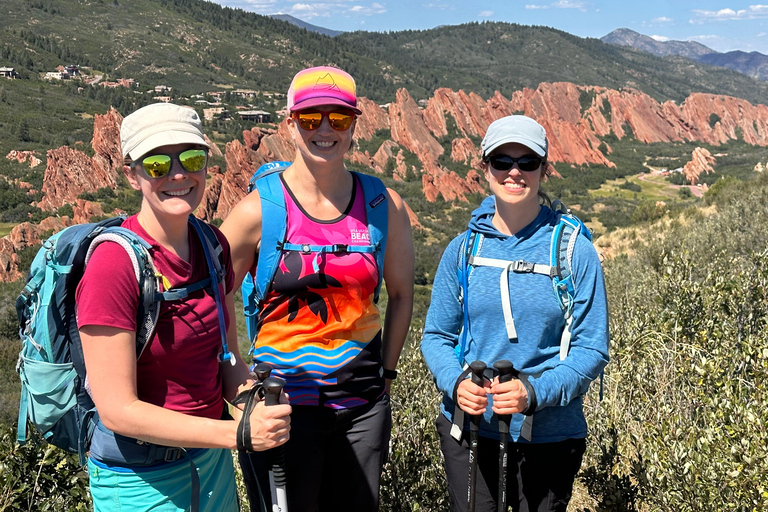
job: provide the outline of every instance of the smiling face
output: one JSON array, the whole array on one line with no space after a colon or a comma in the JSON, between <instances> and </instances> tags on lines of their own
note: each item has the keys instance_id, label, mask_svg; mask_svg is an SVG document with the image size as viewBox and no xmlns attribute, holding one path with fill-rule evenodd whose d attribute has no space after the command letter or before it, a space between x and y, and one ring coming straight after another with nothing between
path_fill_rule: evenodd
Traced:
<instances>
[{"instance_id":1,"label":"smiling face","mask_svg":"<svg viewBox=\"0 0 768 512\"><path fill-rule=\"evenodd\" d=\"M349 129L341 131L332 128L327 116L323 116L319 128L315 130L306 130L302 128L297 120L291 117L287 121L292 132L299 156L307 163L323 164L336 163L343 165L344 154L351 148L356 121L353 121ZM337 106L315 106L309 111L326 113L333 112L352 113Z\"/></svg>"},{"instance_id":2,"label":"smiling face","mask_svg":"<svg viewBox=\"0 0 768 512\"><path fill-rule=\"evenodd\" d=\"M141 210L143 214L153 214L156 218L169 217L187 217L195 210L202 200L206 183L207 169L190 173L183 168L177 158L173 158L169 173L161 178L150 178L139 163L132 166L124 166L124 172L131 186L136 190L141 191L143 196ZM141 157L138 161L147 156L162 154L177 155L181 152L199 147L191 144L175 144L156 148Z\"/></svg>"},{"instance_id":3,"label":"smiling face","mask_svg":"<svg viewBox=\"0 0 768 512\"><path fill-rule=\"evenodd\" d=\"M541 180L544 175L545 164L533 171L521 171L516 162L511 169L504 171L494 169L490 163L486 163L485 173L492 192L496 198L497 203L503 203L516 208L538 212L539 206L538 192ZM532 150L522 144L514 143L508 143L497 148L488 156L505 155L515 158L529 156L539 158Z\"/></svg>"}]
</instances>

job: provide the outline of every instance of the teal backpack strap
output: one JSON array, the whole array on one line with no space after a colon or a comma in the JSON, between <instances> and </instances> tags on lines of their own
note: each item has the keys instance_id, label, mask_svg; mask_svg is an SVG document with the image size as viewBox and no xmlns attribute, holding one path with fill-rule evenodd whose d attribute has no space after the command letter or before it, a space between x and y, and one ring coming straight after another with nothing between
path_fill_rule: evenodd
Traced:
<instances>
[{"instance_id":1,"label":"teal backpack strap","mask_svg":"<svg viewBox=\"0 0 768 512\"><path fill-rule=\"evenodd\" d=\"M381 180L373 176L352 171L353 175L357 177L362 187L365 201L366 215L371 246L373 246L379 276L377 285L374 294L374 302L377 303L383 279L384 262L388 232L388 206L386 188Z\"/></svg>"}]
</instances>

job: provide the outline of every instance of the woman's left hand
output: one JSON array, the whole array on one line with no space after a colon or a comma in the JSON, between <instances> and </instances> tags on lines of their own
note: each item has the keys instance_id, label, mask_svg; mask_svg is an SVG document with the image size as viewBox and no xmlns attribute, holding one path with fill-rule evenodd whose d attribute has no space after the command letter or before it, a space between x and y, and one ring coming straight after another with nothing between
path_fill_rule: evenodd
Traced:
<instances>
[{"instance_id":1,"label":"woman's left hand","mask_svg":"<svg viewBox=\"0 0 768 512\"><path fill-rule=\"evenodd\" d=\"M491 384L491 393L493 396L493 412L498 415L509 415L523 412L528 406L528 395L525 388L519 379L513 379L507 382L500 383L497 376Z\"/></svg>"}]
</instances>

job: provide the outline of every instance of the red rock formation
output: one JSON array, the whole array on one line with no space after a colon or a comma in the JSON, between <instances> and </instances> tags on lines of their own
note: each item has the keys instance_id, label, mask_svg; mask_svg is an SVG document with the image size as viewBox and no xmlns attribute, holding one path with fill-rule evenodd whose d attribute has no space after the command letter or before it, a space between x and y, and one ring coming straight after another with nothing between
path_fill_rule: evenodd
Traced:
<instances>
[{"instance_id":1,"label":"red rock formation","mask_svg":"<svg viewBox=\"0 0 768 512\"><path fill-rule=\"evenodd\" d=\"M0 239L0 282L10 282L24 277L19 268L20 259L17 254L28 247L40 244L42 236L46 233L59 231L72 223L65 223L63 218L51 217L43 220L38 226L28 222L22 223L14 227L9 234Z\"/></svg>"},{"instance_id":2,"label":"red rock formation","mask_svg":"<svg viewBox=\"0 0 768 512\"><path fill-rule=\"evenodd\" d=\"M358 107L363 113L357 118L354 136L356 140L359 139L370 140L377 130L386 129L390 127L388 114L373 101L363 97L358 98Z\"/></svg>"},{"instance_id":3,"label":"red rock formation","mask_svg":"<svg viewBox=\"0 0 768 512\"><path fill-rule=\"evenodd\" d=\"M685 164L682 171L688 181L692 185L697 185L699 177L702 173L709 173L714 172L715 157L706 149L701 147L698 147L693 150L691 161Z\"/></svg>"},{"instance_id":4,"label":"red rock formation","mask_svg":"<svg viewBox=\"0 0 768 512\"><path fill-rule=\"evenodd\" d=\"M223 154L217 145L210 140L207 135L204 134L204 139L209 146L210 148L210 153L211 155L220 157L224 155Z\"/></svg>"},{"instance_id":5,"label":"red rock formation","mask_svg":"<svg viewBox=\"0 0 768 512\"><path fill-rule=\"evenodd\" d=\"M26 151L12 150L6 155L6 159L15 160L20 163L29 162L30 168L33 168L40 164L39 153L36 151Z\"/></svg>"},{"instance_id":6,"label":"red rock formation","mask_svg":"<svg viewBox=\"0 0 768 512\"><path fill-rule=\"evenodd\" d=\"M480 149L468 138L457 138L452 141L451 159L456 162L470 163L474 167L480 164L481 156Z\"/></svg>"},{"instance_id":7,"label":"red rock formation","mask_svg":"<svg viewBox=\"0 0 768 512\"><path fill-rule=\"evenodd\" d=\"M42 190L44 196L38 205L43 210L54 210L66 204L76 204L77 196L83 192L92 192L105 187L116 188L123 163L120 145L119 128L123 117L113 107L107 114L94 116L94 134L91 143L95 153L93 159L80 151L65 146L48 152L47 161Z\"/></svg>"},{"instance_id":8,"label":"red rock formation","mask_svg":"<svg viewBox=\"0 0 768 512\"><path fill-rule=\"evenodd\" d=\"M42 210L54 210L66 204L72 204L76 203L78 195L84 192L94 192L103 187L117 188L117 175L112 169L106 169L94 159L79 151L64 146L57 149L49 150L47 154L47 162L42 189L44 196L38 205Z\"/></svg>"},{"instance_id":9,"label":"red rock formation","mask_svg":"<svg viewBox=\"0 0 768 512\"><path fill-rule=\"evenodd\" d=\"M78 198L76 203L73 207L74 214L72 220L73 224L89 223L92 217L104 216L104 212L101 206L97 203L95 203Z\"/></svg>"},{"instance_id":10,"label":"red rock formation","mask_svg":"<svg viewBox=\"0 0 768 512\"><path fill-rule=\"evenodd\" d=\"M91 145L94 151L94 161L107 173L116 176L121 172L123 164L123 159L120 141L120 127L123 119L121 114L112 107L106 114L102 115L96 114L94 117L94 127Z\"/></svg>"},{"instance_id":11,"label":"red rock formation","mask_svg":"<svg viewBox=\"0 0 768 512\"><path fill-rule=\"evenodd\" d=\"M428 201L432 202L436 200L438 195L442 195L445 201L450 201L459 200L466 201L466 194L485 191L484 179L474 170L469 171L465 180L452 171L447 171L435 162L431 162L424 165L422 177L422 185L425 196Z\"/></svg>"},{"instance_id":12,"label":"red rock formation","mask_svg":"<svg viewBox=\"0 0 768 512\"><path fill-rule=\"evenodd\" d=\"M424 229L418 218L408 205L407 203L403 202L405 206L409 219L410 224L412 229L418 229L422 230Z\"/></svg>"},{"instance_id":13,"label":"red rock formation","mask_svg":"<svg viewBox=\"0 0 768 512\"><path fill-rule=\"evenodd\" d=\"M445 151L437 140L432 136L431 131L427 126L421 111L406 89L399 89L396 95L396 101L390 104L389 109L390 128L393 140L406 149L416 154L422 161L436 158Z\"/></svg>"},{"instance_id":14,"label":"red rock formation","mask_svg":"<svg viewBox=\"0 0 768 512\"><path fill-rule=\"evenodd\" d=\"M209 179L207 183L203 198L200 205L194 214L200 219L208 222L212 221L217 210L222 184L224 177L218 166L212 166L208 168Z\"/></svg>"}]
</instances>

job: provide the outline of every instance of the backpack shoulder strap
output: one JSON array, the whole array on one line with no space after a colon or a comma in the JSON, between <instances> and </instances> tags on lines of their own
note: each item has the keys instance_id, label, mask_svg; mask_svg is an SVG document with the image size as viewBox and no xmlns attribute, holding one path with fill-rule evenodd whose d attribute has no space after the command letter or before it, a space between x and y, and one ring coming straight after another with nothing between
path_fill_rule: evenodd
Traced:
<instances>
[{"instance_id":1,"label":"backpack shoulder strap","mask_svg":"<svg viewBox=\"0 0 768 512\"><path fill-rule=\"evenodd\" d=\"M220 334L222 341L222 352L218 357L220 362L228 361L233 367L236 363L235 356L228 349L226 326L224 315L224 300L222 296L222 277L221 272L222 270L219 257L210 238L211 236L216 239L219 252L222 252L218 239L210 226L190 214L189 220L201 241L210 277L210 284L213 289L217 312Z\"/></svg>"},{"instance_id":2,"label":"backpack shoulder strap","mask_svg":"<svg viewBox=\"0 0 768 512\"><path fill-rule=\"evenodd\" d=\"M454 350L458 360L463 366L465 362L466 345L470 334L470 324L468 308L468 293L469 275L471 271L470 263L476 255L482 242L482 234L469 229L465 233L463 241L460 245L457 272L460 287L459 299L462 305L463 315L463 326L460 336L460 343L456 346Z\"/></svg>"},{"instance_id":3,"label":"backpack shoulder strap","mask_svg":"<svg viewBox=\"0 0 768 512\"><path fill-rule=\"evenodd\" d=\"M379 295L383 279L384 262L388 232L388 207L386 187L379 178L365 174L352 171L353 175L357 177L361 185L365 199L366 217L371 244L374 248L374 252L378 271L378 282L374 294L374 303L378 302Z\"/></svg>"},{"instance_id":4,"label":"backpack shoulder strap","mask_svg":"<svg viewBox=\"0 0 768 512\"><path fill-rule=\"evenodd\" d=\"M269 223L262 221L262 230L260 248L258 255L257 270L254 285L256 297L259 304L263 301L270 287L279 263L281 249L280 244L284 242L286 230L286 206L279 172L273 172L256 181L256 187L260 193L262 219L268 219Z\"/></svg>"},{"instance_id":5,"label":"backpack shoulder strap","mask_svg":"<svg viewBox=\"0 0 768 512\"><path fill-rule=\"evenodd\" d=\"M562 203L556 202L557 208L556 213L558 220L552 233L550 248L550 265L557 270L552 278L555 296L563 312L566 323L561 339L560 350L560 360L564 359L567 355L571 336L572 312L575 293L575 283L572 270L572 262L575 245L580 234L591 240L591 233L582 221L563 208Z\"/></svg>"},{"instance_id":6,"label":"backpack shoulder strap","mask_svg":"<svg viewBox=\"0 0 768 512\"><path fill-rule=\"evenodd\" d=\"M243 309L246 322L246 328L248 339L253 343L258 327L258 315L260 307L268 291L278 267L280 255L280 244L284 241L286 229L286 209L282 186L278 175L292 164L288 162L272 162L263 165L254 173L248 188L248 192L258 189L260 197L262 220L262 229L260 249L257 255L256 279L248 272L245 276L241 285L241 291L243 299ZM269 218L269 223L263 220Z\"/></svg>"}]
</instances>

